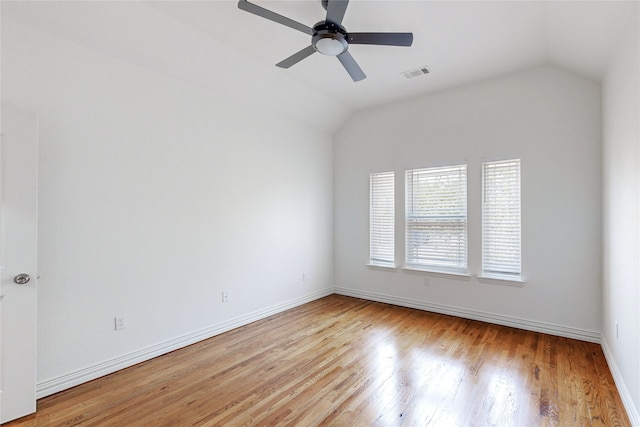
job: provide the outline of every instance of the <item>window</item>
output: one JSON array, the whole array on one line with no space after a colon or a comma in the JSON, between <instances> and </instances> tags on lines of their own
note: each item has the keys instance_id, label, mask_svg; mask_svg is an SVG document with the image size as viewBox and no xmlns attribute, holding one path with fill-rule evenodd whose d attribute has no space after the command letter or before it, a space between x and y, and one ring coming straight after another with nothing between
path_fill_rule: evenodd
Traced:
<instances>
[{"instance_id":1,"label":"window","mask_svg":"<svg viewBox=\"0 0 640 427\"><path fill-rule=\"evenodd\" d=\"M457 166L406 170L406 266L421 269L467 274L467 195L466 164Z\"/></svg>"},{"instance_id":2,"label":"window","mask_svg":"<svg viewBox=\"0 0 640 427\"><path fill-rule=\"evenodd\" d=\"M484 276L498 276L520 280L521 270L521 208L520 185L520 159L503 161L483 163L482 230L482 270Z\"/></svg>"},{"instance_id":3,"label":"window","mask_svg":"<svg viewBox=\"0 0 640 427\"><path fill-rule=\"evenodd\" d=\"M394 172L370 173L370 264L374 265L394 267L395 263L394 248L395 244L394 237L395 218L394 189Z\"/></svg>"}]
</instances>

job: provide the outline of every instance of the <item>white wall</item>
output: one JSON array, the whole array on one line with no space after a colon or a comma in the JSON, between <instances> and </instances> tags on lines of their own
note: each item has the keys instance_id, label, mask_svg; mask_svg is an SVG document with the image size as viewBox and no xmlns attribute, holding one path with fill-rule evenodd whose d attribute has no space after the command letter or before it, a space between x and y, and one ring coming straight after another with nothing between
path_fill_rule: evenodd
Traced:
<instances>
[{"instance_id":1,"label":"white wall","mask_svg":"<svg viewBox=\"0 0 640 427\"><path fill-rule=\"evenodd\" d=\"M514 325L597 341L601 324L601 167L600 85L554 67L542 67L363 112L351 119L337 135L334 142L334 260L336 284L340 293L373 297L382 300ZM503 156L522 158L522 266L526 283L521 288L477 281L474 276L467 280L433 274L429 287L424 285L424 276L401 271L389 272L365 267L368 257L368 178L370 171L396 170L397 263L402 265L404 199L403 190L404 170L462 162L468 163L468 216L470 273L479 274L481 265L481 178L482 159Z\"/></svg>"},{"instance_id":2,"label":"white wall","mask_svg":"<svg viewBox=\"0 0 640 427\"><path fill-rule=\"evenodd\" d=\"M636 425L640 425L640 312L640 82L640 30L638 4L636 4L618 48L610 63L603 84L603 173L604 231L603 342L609 362L628 410ZM619 327L616 337L616 323Z\"/></svg>"},{"instance_id":3,"label":"white wall","mask_svg":"<svg viewBox=\"0 0 640 427\"><path fill-rule=\"evenodd\" d=\"M41 396L137 360L126 357L203 330L216 330L332 292L332 155L331 136L278 119L277 111L261 117L233 102L68 42L4 21L2 28L2 99L10 104L37 113L40 123L39 244L38 383L50 385ZM128 315L128 329L114 332L115 315ZM222 304L221 291L229 290L230 302ZM308 273L308 281L302 282L302 272Z\"/></svg>"},{"instance_id":4,"label":"white wall","mask_svg":"<svg viewBox=\"0 0 640 427\"><path fill-rule=\"evenodd\" d=\"M39 332L38 383L54 383L46 392L133 361L126 357L177 339L215 330L331 292L333 259L338 291L419 304L505 323L522 321L521 325L589 339L598 336L603 323L606 341L637 408L640 385L639 290L638 104L629 88L637 87L637 33L629 33L605 80L605 263L604 322L601 301L601 231L600 86L552 66L531 70L356 114L336 136L332 153L331 136L272 116L257 116L254 110L109 57L11 23L2 22L2 99L40 115ZM480 165L484 157L520 156L523 163L523 264L526 285L512 287L433 275L427 288L421 275L368 269L368 172L394 168L400 178L405 169L466 160L469 166L469 261L472 274L480 270ZM127 314L130 326L124 331L113 332L113 315ZM398 182L398 240L402 247L402 182ZM229 290L231 302L220 303L221 290ZM620 340L613 335L613 323L620 323ZM309 282L301 282L302 271L309 274Z\"/></svg>"}]
</instances>

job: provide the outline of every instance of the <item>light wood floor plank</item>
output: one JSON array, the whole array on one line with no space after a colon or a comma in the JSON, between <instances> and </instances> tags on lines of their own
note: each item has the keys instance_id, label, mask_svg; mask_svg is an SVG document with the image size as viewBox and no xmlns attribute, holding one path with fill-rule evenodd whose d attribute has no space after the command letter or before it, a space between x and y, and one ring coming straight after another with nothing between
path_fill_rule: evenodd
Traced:
<instances>
[{"instance_id":1,"label":"light wood floor plank","mask_svg":"<svg viewBox=\"0 0 640 427\"><path fill-rule=\"evenodd\" d=\"M40 400L37 413L2 427L108 426L361 426L631 426L599 345L342 296L332 295Z\"/></svg>"}]
</instances>

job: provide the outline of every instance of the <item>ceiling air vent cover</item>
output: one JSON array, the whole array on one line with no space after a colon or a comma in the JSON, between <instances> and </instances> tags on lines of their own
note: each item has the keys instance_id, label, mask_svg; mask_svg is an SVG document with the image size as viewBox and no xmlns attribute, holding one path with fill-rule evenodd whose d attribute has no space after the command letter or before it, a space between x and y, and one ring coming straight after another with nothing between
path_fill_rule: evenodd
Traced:
<instances>
[{"instance_id":1,"label":"ceiling air vent cover","mask_svg":"<svg viewBox=\"0 0 640 427\"><path fill-rule=\"evenodd\" d=\"M405 78L409 79L417 77L428 74L430 72L429 71L426 66L413 70L406 71L402 73L401 73Z\"/></svg>"}]
</instances>

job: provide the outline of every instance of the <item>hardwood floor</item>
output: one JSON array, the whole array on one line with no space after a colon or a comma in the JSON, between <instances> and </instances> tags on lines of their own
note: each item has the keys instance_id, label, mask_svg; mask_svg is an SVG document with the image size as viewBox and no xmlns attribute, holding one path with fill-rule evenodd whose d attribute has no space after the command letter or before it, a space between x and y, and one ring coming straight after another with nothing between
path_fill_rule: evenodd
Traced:
<instances>
[{"instance_id":1,"label":"hardwood floor","mask_svg":"<svg viewBox=\"0 0 640 427\"><path fill-rule=\"evenodd\" d=\"M332 295L40 400L37 413L3 426L228 426L257 425L312 426L321 425L350 426L630 426L600 345L346 297Z\"/></svg>"}]
</instances>

